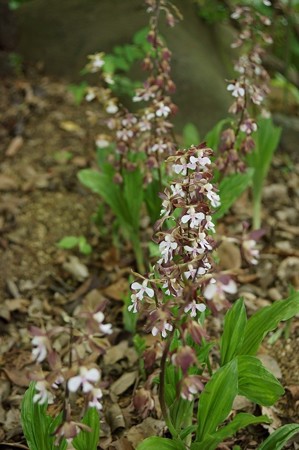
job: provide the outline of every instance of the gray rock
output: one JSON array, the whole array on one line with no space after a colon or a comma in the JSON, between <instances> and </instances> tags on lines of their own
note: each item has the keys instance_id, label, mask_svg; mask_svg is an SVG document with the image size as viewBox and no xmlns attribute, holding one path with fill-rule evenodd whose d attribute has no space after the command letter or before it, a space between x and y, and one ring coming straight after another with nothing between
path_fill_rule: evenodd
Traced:
<instances>
[{"instance_id":1,"label":"gray rock","mask_svg":"<svg viewBox=\"0 0 299 450\"><path fill-rule=\"evenodd\" d=\"M37 0L27 3L16 12L16 16L20 37L17 51L23 55L25 59L33 62L42 61L48 74L63 76L73 81L80 79L79 72L85 66L87 55L100 51L109 52L116 45L129 44L135 32L147 25L149 16L146 14L143 0L88 0ZM184 20L174 28L162 27L162 31L173 54L173 77L178 87L174 99L181 110L176 119L179 126L191 121L197 126L202 133L208 131L219 120L227 116L227 110L232 100L226 89L225 79L233 77L227 63L229 53L235 58L236 54L229 49L232 38L231 28L216 24L215 26L206 24L197 16L195 3L191 0L177 0L177 4L184 16Z\"/></svg>"}]
</instances>

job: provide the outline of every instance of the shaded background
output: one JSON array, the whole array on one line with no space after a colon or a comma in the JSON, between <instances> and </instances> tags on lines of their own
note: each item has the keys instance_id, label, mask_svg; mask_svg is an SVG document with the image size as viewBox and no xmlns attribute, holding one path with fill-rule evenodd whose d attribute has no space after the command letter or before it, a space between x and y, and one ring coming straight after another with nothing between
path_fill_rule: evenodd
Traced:
<instances>
[{"instance_id":1,"label":"shaded background","mask_svg":"<svg viewBox=\"0 0 299 450\"><path fill-rule=\"evenodd\" d=\"M28 62L42 62L45 73L77 82L81 80L79 73L86 63L87 54L101 51L110 52L115 45L130 43L135 32L147 25L149 16L145 13L144 0L32 0L11 14L10 22L14 21L14 28L5 39L6 45L21 55ZM196 6L192 0L181 0L176 2L185 19L173 28L166 27L163 16L161 22L161 31L173 53L173 77L178 89L174 99L181 110L176 119L179 125L192 120L203 133L214 125L216 121L226 116L230 98L226 90L225 79L232 75L230 71L230 43L232 39L232 31L227 27L217 24L212 26L204 23L196 12Z\"/></svg>"}]
</instances>

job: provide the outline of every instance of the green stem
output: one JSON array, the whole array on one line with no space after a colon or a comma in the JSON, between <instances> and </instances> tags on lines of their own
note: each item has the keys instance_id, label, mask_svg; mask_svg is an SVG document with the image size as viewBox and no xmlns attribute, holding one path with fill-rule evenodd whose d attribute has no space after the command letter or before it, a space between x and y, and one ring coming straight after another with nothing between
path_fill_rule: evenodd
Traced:
<instances>
[{"instance_id":1,"label":"green stem","mask_svg":"<svg viewBox=\"0 0 299 450\"><path fill-rule=\"evenodd\" d=\"M144 257L139 236L139 232L135 234L131 234L131 241L136 260L136 262L139 273L145 273L145 268Z\"/></svg>"},{"instance_id":2,"label":"green stem","mask_svg":"<svg viewBox=\"0 0 299 450\"><path fill-rule=\"evenodd\" d=\"M161 361L160 381L159 386L159 400L163 417L168 428L173 438L176 439L182 443L178 432L175 428L171 420L166 403L165 398L165 385L166 367L166 363L169 350L171 342L173 336L173 332L168 336L162 356Z\"/></svg>"},{"instance_id":3,"label":"green stem","mask_svg":"<svg viewBox=\"0 0 299 450\"><path fill-rule=\"evenodd\" d=\"M261 208L262 196L262 192L260 189L253 197L253 229L256 230L260 229L261 227Z\"/></svg>"}]
</instances>

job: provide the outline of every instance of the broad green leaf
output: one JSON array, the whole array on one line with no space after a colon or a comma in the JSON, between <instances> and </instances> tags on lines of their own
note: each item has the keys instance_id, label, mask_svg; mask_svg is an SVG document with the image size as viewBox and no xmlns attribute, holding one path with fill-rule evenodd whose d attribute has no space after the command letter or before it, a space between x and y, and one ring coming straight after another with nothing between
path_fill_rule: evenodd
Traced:
<instances>
[{"instance_id":1,"label":"broad green leaf","mask_svg":"<svg viewBox=\"0 0 299 450\"><path fill-rule=\"evenodd\" d=\"M80 432L72 442L72 443L76 450L97 450L97 445L99 440L100 430L100 425L99 427L100 421L99 414L96 408L89 408L85 414L82 423L90 427L92 431L90 432L81 430Z\"/></svg>"},{"instance_id":2,"label":"broad green leaf","mask_svg":"<svg viewBox=\"0 0 299 450\"><path fill-rule=\"evenodd\" d=\"M112 178L112 174L102 173L96 171L91 169L84 169L78 172L78 178L82 184L101 196L104 200L111 208L114 213L127 233L131 232L132 224L132 218L129 210L128 210L126 202L124 202L123 193L119 185L114 184Z\"/></svg>"},{"instance_id":3,"label":"broad green leaf","mask_svg":"<svg viewBox=\"0 0 299 450\"><path fill-rule=\"evenodd\" d=\"M130 69L130 64L129 64L124 56L119 56L115 54L116 55L112 55L113 59L114 66L116 70L120 70L126 72Z\"/></svg>"},{"instance_id":4,"label":"broad green leaf","mask_svg":"<svg viewBox=\"0 0 299 450\"><path fill-rule=\"evenodd\" d=\"M148 42L147 38L149 31L149 27L144 27L135 33L133 37L133 42L138 45L142 48L143 52L147 53L153 51L151 44Z\"/></svg>"},{"instance_id":5,"label":"broad green leaf","mask_svg":"<svg viewBox=\"0 0 299 450\"><path fill-rule=\"evenodd\" d=\"M179 379L178 374L176 368L172 365L168 365L166 369L165 378L165 401L169 409L171 408L174 403L177 396L177 387L180 380Z\"/></svg>"},{"instance_id":6,"label":"broad green leaf","mask_svg":"<svg viewBox=\"0 0 299 450\"><path fill-rule=\"evenodd\" d=\"M129 64L131 64L135 61L139 59L142 59L143 55L143 54L140 48L136 45L129 44L124 46L124 53Z\"/></svg>"},{"instance_id":7,"label":"broad green leaf","mask_svg":"<svg viewBox=\"0 0 299 450\"><path fill-rule=\"evenodd\" d=\"M159 196L159 192L164 189L161 186L159 181L155 179L148 185L144 191L144 199L151 222L153 226L158 219L159 219L161 208L162 201L160 197Z\"/></svg>"},{"instance_id":8,"label":"broad green leaf","mask_svg":"<svg viewBox=\"0 0 299 450\"><path fill-rule=\"evenodd\" d=\"M134 34L133 38L133 42L136 44L141 45L145 42L147 42L147 37L150 30L149 31L149 27L143 27L143 28L139 30Z\"/></svg>"},{"instance_id":9,"label":"broad green leaf","mask_svg":"<svg viewBox=\"0 0 299 450\"><path fill-rule=\"evenodd\" d=\"M257 123L258 129L254 136L256 145L255 149L250 153L248 154L247 159L251 167L254 168L253 183L253 191L261 189L265 178L266 177L272 160L273 154L277 147L280 139L281 132L281 128L277 127L273 124L272 119L260 118Z\"/></svg>"},{"instance_id":10,"label":"broad green leaf","mask_svg":"<svg viewBox=\"0 0 299 450\"><path fill-rule=\"evenodd\" d=\"M258 358L248 355L238 356L238 393L243 396L256 403L265 406L270 406L274 404L285 391L277 379L266 369Z\"/></svg>"},{"instance_id":11,"label":"broad green leaf","mask_svg":"<svg viewBox=\"0 0 299 450\"><path fill-rule=\"evenodd\" d=\"M197 146L200 142L200 138L198 130L196 126L192 123L188 123L184 126L183 131L183 144L185 148L188 148L193 145Z\"/></svg>"},{"instance_id":12,"label":"broad green leaf","mask_svg":"<svg viewBox=\"0 0 299 450\"><path fill-rule=\"evenodd\" d=\"M80 252L85 255L89 255L92 251L92 248L88 242L87 242L85 237L84 236L80 236L79 238L79 242L78 243Z\"/></svg>"},{"instance_id":13,"label":"broad green leaf","mask_svg":"<svg viewBox=\"0 0 299 450\"><path fill-rule=\"evenodd\" d=\"M177 441L168 439L167 438L157 437L150 437L146 439L143 442L138 445L137 450L185 450L185 446L184 446Z\"/></svg>"},{"instance_id":14,"label":"broad green leaf","mask_svg":"<svg viewBox=\"0 0 299 450\"><path fill-rule=\"evenodd\" d=\"M189 425L191 426L187 426L180 434L180 438L183 440L185 440L188 435L192 433L196 432L197 426L195 425Z\"/></svg>"},{"instance_id":15,"label":"broad green leaf","mask_svg":"<svg viewBox=\"0 0 299 450\"><path fill-rule=\"evenodd\" d=\"M75 236L67 236L63 238L57 243L57 245L58 247L64 249L71 249L75 247L78 243L79 242L79 238Z\"/></svg>"},{"instance_id":16,"label":"broad green leaf","mask_svg":"<svg viewBox=\"0 0 299 450\"><path fill-rule=\"evenodd\" d=\"M259 229L261 222L261 211L262 191L265 179L268 173L273 156L279 142L281 133L281 128L274 126L271 119L262 118L258 120L258 130L253 136L255 140L255 147L252 152L248 154L247 159L248 165L255 170L254 171L252 182L253 204L253 225L255 229Z\"/></svg>"},{"instance_id":17,"label":"broad green leaf","mask_svg":"<svg viewBox=\"0 0 299 450\"><path fill-rule=\"evenodd\" d=\"M197 441L202 440L206 435L214 433L221 422L222 423L226 418L231 410L234 399L238 392L238 378L237 361L235 359L224 366L217 370L217 371L206 385L201 395L200 396L198 410L198 422Z\"/></svg>"},{"instance_id":18,"label":"broad green leaf","mask_svg":"<svg viewBox=\"0 0 299 450\"><path fill-rule=\"evenodd\" d=\"M86 81L84 81L79 84L70 84L68 87L68 89L72 94L77 105L80 105L84 98L86 91L86 89L88 85Z\"/></svg>"},{"instance_id":19,"label":"broad green leaf","mask_svg":"<svg viewBox=\"0 0 299 450\"><path fill-rule=\"evenodd\" d=\"M299 425L294 423L292 424L288 424L283 426L275 431L263 442L261 446L259 446L258 450L279 450L283 449L285 444L293 437L299 434Z\"/></svg>"},{"instance_id":20,"label":"broad green leaf","mask_svg":"<svg viewBox=\"0 0 299 450\"><path fill-rule=\"evenodd\" d=\"M215 433L211 436L206 437L200 442L196 442L191 446L191 450L212 450L216 449L218 445L226 439L234 435L237 431L250 425L262 423L269 423L271 422L267 416L261 416L257 417L253 415L245 413L240 413L235 416L233 420L225 426L220 429Z\"/></svg>"},{"instance_id":21,"label":"broad green leaf","mask_svg":"<svg viewBox=\"0 0 299 450\"><path fill-rule=\"evenodd\" d=\"M58 447L54 445L55 437L52 438L52 437L59 426L62 422L63 413L61 412L59 415L54 418L50 418L47 436L51 438L47 438L51 440L52 439L53 444L52 445L51 450L66 450L67 448L67 443L65 439L64 438Z\"/></svg>"},{"instance_id":22,"label":"broad green leaf","mask_svg":"<svg viewBox=\"0 0 299 450\"><path fill-rule=\"evenodd\" d=\"M225 364L231 360L237 355L240 348L242 344L244 336L244 332L245 326L247 321L246 312L243 299L239 299L231 308L226 314L224 320L224 327L222 336L221 341L220 351L221 357L221 365Z\"/></svg>"},{"instance_id":23,"label":"broad green leaf","mask_svg":"<svg viewBox=\"0 0 299 450\"><path fill-rule=\"evenodd\" d=\"M54 445L54 438L53 433L61 421L61 415L54 419L51 418L47 413L47 404L40 405L33 402L33 398L36 393L35 387L35 383L31 382L29 387L24 395L21 407L21 421L23 430L27 443L30 450L65 450L67 445L64 439L59 446Z\"/></svg>"},{"instance_id":24,"label":"broad green leaf","mask_svg":"<svg viewBox=\"0 0 299 450\"><path fill-rule=\"evenodd\" d=\"M221 203L219 209L215 212L213 216L216 221L223 216L230 208L246 189L250 184L252 179L253 173L252 169L244 173L237 173L226 176L222 180L219 185L219 192Z\"/></svg>"},{"instance_id":25,"label":"broad green leaf","mask_svg":"<svg viewBox=\"0 0 299 450\"><path fill-rule=\"evenodd\" d=\"M245 329L245 334L243 343L241 348L239 354L250 355L255 355L260 345L267 333L275 329L281 321L285 321L293 317L299 313L299 290L288 298L284 300L276 301L271 305L261 309L248 320Z\"/></svg>"},{"instance_id":26,"label":"broad green leaf","mask_svg":"<svg viewBox=\"0 0 299 450\"><path fill-rule=\"evenodd\" d=\"M193 402L187 401L189 400L185 400L180 396L177 397L169 410L171 421L177 431L179 431L184 428L184 424L188 423L192 423L193 409L194 405Z\"/></svg>"},{"instance_id":27,"label":"broad green leaf","mask_svg":"<svg viewBox=\"0 0 299 450\"><path fill-rule=\"evenodd\" d=\"M219 144L221 132L224 126L227 124L231 123L231 119L226 118L226 119L221 120L215 125L213 129L208 132L205 138L208 147L212 148L216 153L219 145Z\"/></svg>"},{"instance_id":28,"label":"broad green leaf","mask_svg":"<svg viewBox=\"0 0 299 450\"><path fill-rule=\"evenodd\" d=\"M124 176L124 198L126 201L127 206L130 213L132 226L137 233L139 231L140 223L141 206L143 201L143 177L141 171L137 169L131 172L127 172Z\"/></svg>"}]
</instances>

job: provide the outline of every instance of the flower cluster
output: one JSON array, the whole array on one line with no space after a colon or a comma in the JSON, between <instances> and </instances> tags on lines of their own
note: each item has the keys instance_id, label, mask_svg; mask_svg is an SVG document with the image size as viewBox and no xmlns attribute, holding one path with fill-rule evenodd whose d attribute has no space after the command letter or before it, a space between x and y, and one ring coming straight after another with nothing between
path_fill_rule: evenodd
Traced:
<instances>
[{"instance_id":1,"label":"flower cluster","mask_svg":"<svg viewBox=\"0 0 299 450\"><path fill-rule=\"evenodd\" d=\"M229 278L216 280L209 274L214 266L209 254L216 248L216 242L211 235L216 231L212 219L212 210L220 206L220 199L216 189L211 182L213 176L210 170L212 150L203 145L193 146L186 151L178 151L175 156L169 157L167 163L172 166L172 171L180 177L173 180L168 188L161 194L162 202L161 218L157 222L155 226L155 240L158 244L161 257L155 265L153 278L145 279L141 283L136 281L131 285L132 293L129 309L134 312L141 310L141 305L148 310L148 318L152 334L155 335L159 333L164 337L173 329L173 324L176 320L173 310L174 301L176 306L183 312L194 318L207 307L203 301L213 298L211 284L224 285L223 291L234 293L235 282Z\"/></svg>"},{"instance_id":2,"label":"flower cluster","mask_svg":"<svg viewBox=\"0 0 299 450\"><path fill-rule=\"evenodd\" d=\"M203 389L203 379L194 348L201 344L203 337L208 338L199 318L207 308L215 312L230 305L226 297L237 292L237 286L230 271L221 271L215 266L212 252L218 245L213 236L215 229L212 212L220 206L220 199L216 189L212 182L211 162L212 150L203 143L183 151L177 151L175 155L168 158L167 163L171 168L174 178L161 195L162 201L161 218L156 222L154 239L159 247L160 258L154 266L152 272L146 278L139 275L139 280L134 281L131 286L131 303L128 308L133 313L139 313L147 319L147 329L154 336L160 335L169 342L175 332L180 344L176 348L171 350L170 356L173 365L180 369L183 375L179 387L180 394L184 399L192 400L194 395ZM258 253L255 247L255 243L259 236L252 234L248 236L244 230L242 238L232 240L240 245L245 261L255 264ZM161 355L161 349L155 345L144 353L145 368L152 370L155 362ZM138 398L135 403L143 415L150 407L150 393L138 393ZM159 344L167 351L167 344L163 341ZM190 338L194 346L190 346ZM192 373L188 370L193 366ZM194 367L198 369L195 373Z\"/></svg>"},{"instance_id":3,"label":"flower cluster","mask_svg":"<svg viewBox=\"0 0 299 450\"><path fill-rule=\"evenodd\" d=\"M199 345L205 333L198 321L199 316L206 310L206 301L212 299L218 301L217 308L223 307L223 296L218 295L220 290L231 293L236 292L235 283L228 275L221 277L212 274L213 264L210 254L217 245L212 235L215 231L212 219L213 210L221 204L216 188L212 185L211 160L212 150L203 145L193 146L185 151L179 151L167 161L175 175L174 179L161 195L162 201L161 217L155 225L155 240L159 247L161 256L149 277L132 283L131 304L128 309L133 312L141 312L147 316L148 330L155 336L159 334L164 338L173 333L175 329L179 331L182 346L172 353L172 361L174 365L181 368L184 375L180 390L182 397L190 400L203 386L200 377L196 375L189 375L188 368L197 364L194 350L187 345L187 336L191 336L194 343ZM218 296L210 291L216 284Z\"/></svg>"},{"instance_id":4,"label":"flower cluster","mask_svg":"<svg viewBox=\"0 0 299 450\"><path fill-rule=\"evenodd\" d=\"M175 90L175 85L170 76L170 67L171 53L158 33L158 23L161 11L165 13L168 24L173 26L179 17L179 12L171 3L164 0L146 0L147 10L151 15L147 39L150 45L150 50L142 62L142 66L149 74L142 87L137 88L132 100L136 103L143 103L143 107L135 113L128 111L114 96L109 86L105 88L88 88L86 98L89 102L97 98L103 103L105 111L113 116L107 120L107 125L111 132L114 132L114 138L116 153L113 163L116 170L115 181L122 183L122 170L134 170L137 164L132 162L132 153L145 154L147 158L141 158L138 164L143 164L145 184L151 183L153 176L153 169L160 171L161 165L169 155L173 154L175 150L175 145L170 117L176 113L177 108L171 100L171 95ZM112 79L108 79L102 69L105 63L104 53L89 56L90 61L87 67L90 72L100 72L103 76L106 83L111 84ZM106 147L105 143L99 147Z\"/></svg>"},{"instance_id":5,"label":"flower cluster","mask_svg":"<svg viewBox=\"0 0 299 450\"><path fill-rule=\"evenodd\" d=\"M220 155L217 161L217 165L220 171L227 174L230 170L237 171L244 171L246 167L242 157L251 152L255 145L252 135L257 129L257 125L255 119L258 109L265 114L267 114L265 110L261 109L264 101L269 92L269 76L266 70L263 66L262 58L265 52L265 47L272 43L272 37L264 31L272 24L270 18L262 14L252 6L247 6L241 5L236 7L231 17L234 20L238 21L238 27L240 31L232 47L239 49L240 56L234 67L235 71L239 74L237 78L228 82L227 90L232 94L233 102L228 111L236 116L234 126L225 130L222 134L219 147ZM238 139L240 132L242 133L242 137Z\"/></svg>"},{"instance_id":6,"label":"flower cluster","mask_svg":"<svg viewBox=\"0 0 299 450\"><path fill-rule=\"evenodd\" d=\"M93 364L90 368L90 355L95 352L99 355L103 354L109 345L106 335L112 334L112 325L104 322L105 317L103 312L104 304L96 306L96 310L83 303L72 322L72 326L57 326L48 330L35 327L31 327L32 343L33 347L32 354L33 359L37 364L37 369L31 375L32 380L36 382L35 386L36 392L32 401L39 404L53 403L54 399L62 404L68 409L64 411L65 420L55 433L59 442L60 436L71 440L81 430L81 425L73 421L71 415L71 401L70 394L77 393L84 396L86 406L102 409L101 400L103 396L100 382L101 370Z\"/></svg>"}]
</instances>

